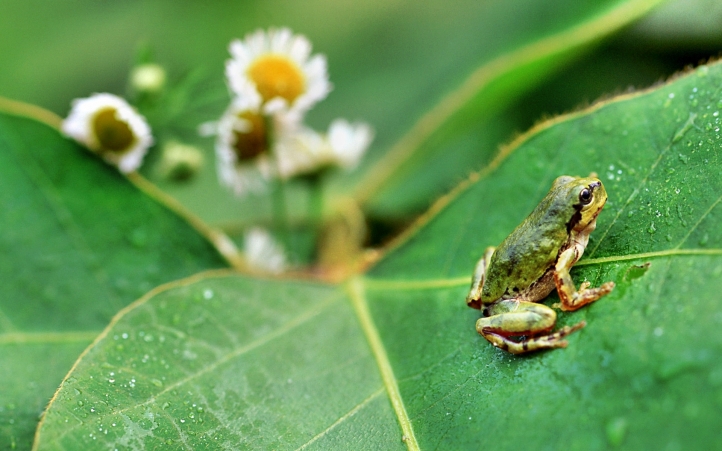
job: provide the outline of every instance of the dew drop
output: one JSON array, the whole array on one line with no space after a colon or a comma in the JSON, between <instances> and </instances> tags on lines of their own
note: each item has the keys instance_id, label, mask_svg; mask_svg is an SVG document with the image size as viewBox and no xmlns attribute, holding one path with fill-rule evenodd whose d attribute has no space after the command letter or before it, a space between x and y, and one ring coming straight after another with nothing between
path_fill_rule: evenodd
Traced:
<instances>
[{"instance_id":1,"label":"dew drop","mask_svg":"<svg viewBox=\"0 0 722 451\"><path fill-rule=\"evenodd\" d=\"M612 446L619 446L624 440L627 430L628 425L626 419L619 417L621 418L616 418L607 423L606 427L606 431L607 439Z\"/></svg>"}]
</instances>

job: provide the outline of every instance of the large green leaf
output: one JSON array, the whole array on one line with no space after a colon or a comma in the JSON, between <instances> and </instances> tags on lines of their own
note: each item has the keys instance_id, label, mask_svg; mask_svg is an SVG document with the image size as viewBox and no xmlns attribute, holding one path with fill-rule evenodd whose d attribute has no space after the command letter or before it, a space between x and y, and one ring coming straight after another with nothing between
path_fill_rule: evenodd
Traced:
<instances>
[{"instance_id":1,"label":"large green leaf","mask_svg":"<svg viewBox=\"0 0 722 451\"><path fill-rule=\"evenodd\" d=\"M0 302L0 449L28 448L40 414L79 354L105 326L117 311L161 283L187 276L204 269L227 266L212 246L183 220L139 191L117 172L83 149L60 135L56 129L35 120L0 114L0 251L0 277L2 288Z\"/></svg>"},{"instance_id":2,"label":"large green leaf","mask_svg":"<svg viewBox=\"0 0 722 451\"><path fill-rule=\"evenodd\" d=\"M250 279L230 274L221 273L202 275L158 289L119 316L63 384L54 404L59 407L48 412L38 443L40 448L67 449L119 448L155 449L280 449L313 443L320 448L347 449L366 446L387 450L394 443L401 448L393 415L374 361L344 291L337 287L301 282L282 283Z\"/></svg>"},{"instance_id":3,"label":"large green leaf","mask_svg":"<svg viewBox=\"0 0 722 451\"><path fill-rule=\"evenodd\" d=\"M401 447L431 449L603 449L619 445L629 449L705 449L716 444L721 424L722 380L719 294L722 288L720 113L722 109L722 64L712 64L648 92L620 98L541 125L514 143L501 158L449 194L366 275L354 277L340 287L280 280L256 280L224 274L205 274L156 290L120 314L64 381L39 430L37 449L167 447L178 449L213 449L218 447L371 449ZM588 278L594 286L611 279L618 285L613 293L578 312L560 315L560 325L586 320L589 326L569 337L569 348L515 358L489 345L473 329L478 312L465 306L464 298L473 265L486 246L497 244L531 210L559 174L585 174L597 171L610 196L584 258L572 272L577 282Z\"/></svg>"}]
</instances>

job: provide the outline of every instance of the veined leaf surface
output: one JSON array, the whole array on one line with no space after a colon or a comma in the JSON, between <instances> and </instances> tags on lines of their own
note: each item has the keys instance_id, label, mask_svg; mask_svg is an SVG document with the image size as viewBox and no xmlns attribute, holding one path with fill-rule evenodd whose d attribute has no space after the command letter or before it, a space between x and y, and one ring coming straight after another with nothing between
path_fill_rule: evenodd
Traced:
<instances>
[{"instance_id":1,"label":"veined leaf surface","mask_svg":"<svg viewBox=\"0 0 722 451\"><path fill-rule=\"evenodd\" d=\"M2 293L0 301L0 449L28 449L39 416L56 388L79 354L107 324L116 312L158 284L190 275L201 270L227 266L216 250L185 221L136 189L115 170L59 134L56 129L38 121L2 113L0 117L0 266Z\"/></svg>"}]
</instances>

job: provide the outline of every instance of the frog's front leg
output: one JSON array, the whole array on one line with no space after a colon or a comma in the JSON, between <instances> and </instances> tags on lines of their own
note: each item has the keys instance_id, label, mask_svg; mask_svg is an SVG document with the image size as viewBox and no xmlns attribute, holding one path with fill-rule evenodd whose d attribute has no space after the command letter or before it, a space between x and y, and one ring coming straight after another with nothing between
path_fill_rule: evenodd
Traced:
<instances>
[{"instance_id":1,"label":"frog's front leg","mask_svg":"<svg viewBox=\"0 0 722 451\"><path fill-rule=\"evenodd\" d=\"M488 247L483 255L477 263L472 277L472 281L470 291L466 298L467 305L472 308L479 309L481 308L481 301L482 289L485 281L486 271L492 256L495 250L495 247Z\"/></svg>"},{"instance_id":2,"label":"frog's front leg","mask_svg":"<svg viewBox=\"0 0 722 451\"><path fill-rule=\"evenodd\" d=\"M554 304L554 307L558 307L565 311L574 311L586 305L599 299L612 291L615 285L614 282L607 282L596 288L589 288L589 282L584 282L577 291L570 273L571 268L576 262L583 251L573 246L563 252L558 259L555 268L554 278L557 290L561 303Z\"/></svg>"},{"instance_id":3,"label":"frog's front leg","mask_svg":"<svg viewBox=\"0 0 722 451\"><path fill-rule=\"evenodd\" d=\"M566 326L555 333L549 333L554 327L556 320L556 312L545 305L532 302L511 300L503 300L487 306L484 312L486 316L479 319L476 324L477 331L495 346L515 354L519 354L544 349L567 347L567 341L563 340L565 336L585 326L585 322L583 321L573 326ZM508 337L523 336L532 337L517 341Z\"/></svg>"}]
</instances>

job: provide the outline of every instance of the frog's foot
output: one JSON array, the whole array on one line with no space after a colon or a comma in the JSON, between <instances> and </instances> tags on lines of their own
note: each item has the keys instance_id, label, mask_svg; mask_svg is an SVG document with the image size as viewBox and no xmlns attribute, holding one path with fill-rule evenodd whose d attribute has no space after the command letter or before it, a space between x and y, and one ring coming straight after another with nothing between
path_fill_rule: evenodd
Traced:
<instances>
[{"instance_id":1,"label":"frog's foot","mask_svg":"<svg viewBox=\"0 0 722 451\"><path fill-rule=\"evenodd\" d=\"M556 303L552 306L555 308L559 308L563 311L574 311L601 298L611 292L615 286L615 282L607 282L596 288L588 288L591 284L586 280L580 287L580 289L572 295L571 299L566 302Z\"/></svg>"},{"instance_id":2,"label":"frog's foot","mask_svg":"<svg viewBox=\"0 0 722 451\"><path fill-rule=\"evenodd\" d=\"M525 339L520 341L516 341L510 338L486 329L479 330L480 334L496 347L503 349L513 354L521 354L545 349L562 348L567 347L568 342L562 338L586 326L586 322L583 321L573 326L566 326L551 334Z\"/></svg>"}]
</instances>

